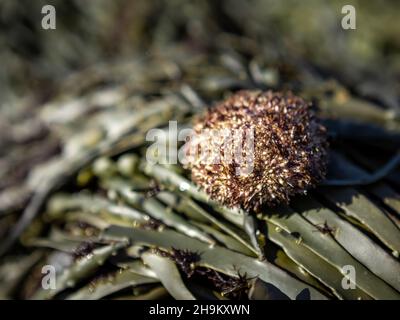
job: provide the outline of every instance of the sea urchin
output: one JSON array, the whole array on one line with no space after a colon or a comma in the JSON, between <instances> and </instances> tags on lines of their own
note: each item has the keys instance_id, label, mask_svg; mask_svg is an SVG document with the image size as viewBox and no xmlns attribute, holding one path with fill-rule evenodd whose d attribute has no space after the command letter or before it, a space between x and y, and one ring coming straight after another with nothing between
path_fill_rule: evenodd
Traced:
<instances>
[{"instance_id":1,"label":"sea urchin","mask_svg":"<svg viewBox=\"0 0 400 320\"><path fill-rule=\"evenodd\" d=\"M292 195L303 193L321 180L325 174L327 158L327 139L326 130L319 122L310 105L301 98L289 93L285 94L273 92L241 91L207 111L204 115L196 119L193 127L194 134L188 144L188 155L186 165L191 171L193 181L208 193L211 198L229 207L240 207L246 210L257 210L264 204L271 205L288 202Z\"/></svg>"}]
</instances>

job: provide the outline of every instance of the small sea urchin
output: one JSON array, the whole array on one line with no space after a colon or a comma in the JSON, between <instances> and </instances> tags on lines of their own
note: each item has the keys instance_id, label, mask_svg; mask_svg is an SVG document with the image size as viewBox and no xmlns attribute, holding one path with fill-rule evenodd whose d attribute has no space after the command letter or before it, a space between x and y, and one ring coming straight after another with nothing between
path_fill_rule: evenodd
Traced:
<instances>
[{"instance_id":1,"label":"small sea urchin","mask_svg":"<svg viewBox=\"0 0 400 320\"><path fill-rule=\"evenodd\" d=\"M264 204L271 205L288 202L291 196L302 193L320 181L325 176L327 153L327 139L326 130L319 122L310 105L301 98L289 93L285 94L273 92L241 91L207 111L204 115L196 120L193 128L194 134L189 143L190 157L188 156L186 166L191 169L192 180L209 194L211 198L230 207L240 207L247 210L257 210Z\"/></svg>"}]
</instances>

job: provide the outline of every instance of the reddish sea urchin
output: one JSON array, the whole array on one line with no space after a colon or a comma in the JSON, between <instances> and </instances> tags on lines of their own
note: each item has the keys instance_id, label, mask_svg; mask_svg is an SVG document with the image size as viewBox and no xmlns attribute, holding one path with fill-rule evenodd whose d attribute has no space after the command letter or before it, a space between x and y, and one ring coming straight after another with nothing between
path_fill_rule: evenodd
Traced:
<instances>
[{"instance_id":1,"label":"reddish sea urchin","mask_svg":"<svg viewBox=\"0 0 400 320\"><path fill-rule=\"evenodd\" d=\"M241 91L207 111L204 115L196 120L194 126L194 135L188 145L190 151L197 150L188 158L186 166L191 169L192 180L209 194L211 198L230 207L240 207L246 210L257 210L264 204L271 205L288 202L291 196L301 193L314 186L325 177L327 157L327 140L326 129L319 122L309 104L291 93L285 94L273 92ZM242 135L239 145L236 138ZM205 147L209 152L204 152ZM250 145L244 145L250 141ZM244 168L250 168L247 172Z\"/></svg>"}]
</instances>

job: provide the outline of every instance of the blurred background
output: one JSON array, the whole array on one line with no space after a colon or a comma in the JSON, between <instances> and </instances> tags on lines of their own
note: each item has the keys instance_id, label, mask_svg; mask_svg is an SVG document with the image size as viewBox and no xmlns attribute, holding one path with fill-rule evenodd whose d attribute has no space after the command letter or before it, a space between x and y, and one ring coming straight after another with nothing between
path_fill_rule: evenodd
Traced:
<instances>
[{"instance_id":1,"label":"blurred background","mask_svg":"<svg viewBox=\"0 0 400 320\"><path fill-rule=\"evenodd\" d=\"M47 98L56 84L72 71L82 69L100 62L134 58L180 45L195 51L207 51L219 48L241 51L249 55L263 54L268 57L268 64L273 65L287 57L298 60L323 75L338 78L362 94L372 96L388 106L398 105L400 59L399 15L400 5L398 1L320 1L316 0L296 1L256 0L246 1L234 0L214 1L152 0L113 1L45 0L23 1L1 0L0 5L0 41L2 66L0 72L0 89L2 110L9 103L28 94L33 94L42 99ZM343 30L341 26L342 6L350 4L356 8L357 18L357 30ZM51 3L56 9L56 30L43 30L41 26L41 7ZM383 87L390 93L386 96L376 91Z\"/></svg>"}]
</instances>

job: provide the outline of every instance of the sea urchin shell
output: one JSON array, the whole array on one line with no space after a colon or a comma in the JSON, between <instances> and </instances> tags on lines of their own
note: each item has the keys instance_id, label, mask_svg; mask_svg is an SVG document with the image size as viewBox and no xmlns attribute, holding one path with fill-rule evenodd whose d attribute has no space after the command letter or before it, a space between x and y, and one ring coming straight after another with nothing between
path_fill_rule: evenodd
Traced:
<instances>
[{"instance_id":1,"label":"sea urchin shell","mask_svg":"<svg viewBox=\"0 0 400 320\"><path fill-rule=\"evenodd\" d=\"M191 169L192 180L209 194L211 198L229 207L240 207L247 210L257 210L264 204L271 205L288 202L292 195L303 193L324 178L327 159L327 139L326 130L318 121L310 105L301 98L289 93L285 94L273 92L241 91L207 111L204 115L196 120L193 127L195 133L188 144L191 153L187 158L186 167Z\"/></svg>"}]
</instances>

